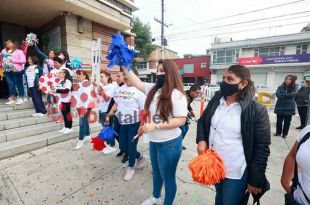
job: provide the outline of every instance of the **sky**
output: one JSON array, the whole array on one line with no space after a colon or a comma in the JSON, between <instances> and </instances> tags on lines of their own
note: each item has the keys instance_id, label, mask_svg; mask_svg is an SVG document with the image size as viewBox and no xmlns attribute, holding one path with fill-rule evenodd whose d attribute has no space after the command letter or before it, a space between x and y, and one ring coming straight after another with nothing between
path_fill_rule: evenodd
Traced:
<instances>
[{"instance_id":1,"label":"sky","mask_svg":"<svg viewBox=\"0 0 310 205\"><path fill-rule=\"evenodd\" d=\"M228 37L233 39L234 41L252 38L280 35L300 32L300 30L310 22L310 0L214 0L165 0L165 22L168 26L165 30L165 35L168 42L168 48L177 52L181 58L185 54L193 54L195 55L206 54L206 50L210 48L215 37ZM155 18L161 19L161 0L135 0L135 4L139 9L132 14L140 18L142 22L147 23L151 26L152 33L152 37L156 39L155 44L160 44L161 25L153 19ZM273 8L266 9L268 6Z\"/></svg>"}]
</instances>

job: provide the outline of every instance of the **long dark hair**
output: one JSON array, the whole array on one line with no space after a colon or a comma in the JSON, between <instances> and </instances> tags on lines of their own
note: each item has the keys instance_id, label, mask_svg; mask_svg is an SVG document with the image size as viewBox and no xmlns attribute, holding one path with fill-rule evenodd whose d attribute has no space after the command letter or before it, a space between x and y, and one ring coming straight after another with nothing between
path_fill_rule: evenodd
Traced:
<instances>
[{"instance_id":1,"label":"long dark hair","mask_svg":"<svg viewBox=\"0 0 310 205\"><path fill-rule=\"evenodd\" d=\"M239 98L242 99L248 96L253 97L255 94L255 88L254 83L251 79L251 77L249 69L247 67L240 65L233 65L228 68L228 72L232 72L234 74L238 77L241 78L242 81L247 81L248 83L248 85L240 91L240 93Z\"/></svg>"},{"instance_id":2,"label":"long dark hair","mask_svg":"<svg viewBox=\"0 0 310 205\"><path fill-rule=\"evenodd\" d=\"M33 64L39 66L40 61L39 60L36 56L31 56L27 57L30 58L32 60ZM25 67L27 67L31 65L28 63L28 59L25 65Z\"/></svg>"},{"instance_id":3,"label":"long dark hair","mask_svg":"<svg viewBox=\"0 0 310 205\"><path fill-rule=\"evenodd\" d=\"M171 96L174 89L178 89L181 93L185 94L182 84L182 80L179 74L177 65L176 65L174 61L167 59L165 60L160 60L158 63L163 65L163 69L165 73L165 81L157 103L157 110L156 110L159 114L161 119L165 121L167 121L169 116L172 115L173 107ZM148 94L146 99L145 106L145 111L148 112L150 108L150 105L153 100L155 93L160 89L156 86L154 86Z\"/></svg>"},{"instance_id":4,"label":"long dark hair","mask_svg":"<svg viewBox=\"0 0 310 205\"><path fill-rule=\"evenodd\" d=\"M63 86L66 81L67 80L71 81L72 84L73 80L71 76L69 71L66 69L62 69L63 73L64 71L65 77L64 79L61 83ZM72 91L72 86L71 89Z\"/></svg>"},{"instance_id":5,"label":"long dark hair","mask_svg":"<svg viewBox=\"0 0 310 205\"><path fill-rule=\"evenodd\" d=\"M292 75L287 75L285 78L283 83L282 86L286 87L288 93L291 93L295 91L296 87L295 80L296 82L297 76L296 77ZM287 86L285 82L287 78L291 78L291 83L288 85Z\"/></svg>"},{"instance_id":6,"label":"long dark hair","mask_svg":"<svg viewBox=\"0 0 310 205\"><path fill-rule=\"evenodd\" d=\"M65 58L64 57L63 62L67 62L65 61L70 62L70 60L68 52L64 50L61 50L63 51L59 52L63 54Z\"/></svg>"}]
</instances>

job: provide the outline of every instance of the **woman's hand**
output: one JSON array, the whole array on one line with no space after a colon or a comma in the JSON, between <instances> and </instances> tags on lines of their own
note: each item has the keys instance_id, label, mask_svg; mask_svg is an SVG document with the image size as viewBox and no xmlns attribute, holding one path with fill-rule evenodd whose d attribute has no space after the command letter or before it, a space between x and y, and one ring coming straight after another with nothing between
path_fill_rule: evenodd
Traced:
<instances>
[{"instance_id":1,"label":"woman's hand","mask_svg":"<svg viewBox=\"0 0 310 205\"><path fill-rule=\"evenodd\" d=\"M199 155L203 154L207 149L208 145L207 147L207 142L205 141L199 141L199 143L197 145L197 151Z\"/></svg>"},{"instance_id":2,"label":"woman's hand","mask_svg":"<svg viewBox=\"0 0 310 205\"><path fill-rule=\"evenodd\" d=\"M143 133L148 133L156 129L156 125L153 123L147 123L143 125L142 128L141 127Z\"/></svg>"},{"instance_id":3,"label":"woman's hand","mask_svg":"<svg viewBox=\"0 0 310 205\"><path fill-rule=\"evenodd\" d=\"M262 189L261 188L253 187L252 185L248 184L247 187L249 193L252 194L256 195L262 192Z\"/></svg>"},{"instance_id":4,"label":"woman's hand","mask_svg":"<svg viewBox=\"0 0 310 205\"><path fill-rule=\"evenodd\" d=\"M108 115L106 115L104 121L106 122L104 123L109 123L110 121L110 116Z\"/></svg>"}]
</instances>

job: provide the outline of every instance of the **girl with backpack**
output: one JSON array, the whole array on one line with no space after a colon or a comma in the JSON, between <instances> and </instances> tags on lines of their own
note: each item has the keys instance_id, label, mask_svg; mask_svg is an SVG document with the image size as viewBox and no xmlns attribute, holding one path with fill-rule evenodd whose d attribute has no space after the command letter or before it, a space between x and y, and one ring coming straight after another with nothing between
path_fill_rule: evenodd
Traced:
<instances>
[{"instance_id":1,"label":"girl with backpack","mask_svg":"<svg viewBox=\"0 0 310 205\"><path fill-rule=\"evenodd\" d=\"M285 197L285 205L310 205L310 163L309 165L310 157L310 123L302 130L297 138L297 140L287 156L284 163L281 181L281 183L286 192Z\"/></svg>"}]
</instances>

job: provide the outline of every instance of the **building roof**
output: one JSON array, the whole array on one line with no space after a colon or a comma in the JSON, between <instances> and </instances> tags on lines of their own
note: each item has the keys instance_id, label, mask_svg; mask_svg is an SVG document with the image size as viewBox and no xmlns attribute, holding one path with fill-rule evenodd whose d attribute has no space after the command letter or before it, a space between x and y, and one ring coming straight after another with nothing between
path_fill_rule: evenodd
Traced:
<instances>
[{"instance_id":1,"label":"building roof","mask_svg":"<svg viewBox=\"0 0 310 205\"><path fill-rule=\"evenodd\" d=\"M248 48L260 46L280 45L284 45L293 44L304 42L310 42L310 32L302 32L300 33L288 34L275 36L265 37L235 41L222 43L215 43L211 44L211 50L221 49L230 48L239 48L241 47Z\"/></svg>"}]
</instances>

